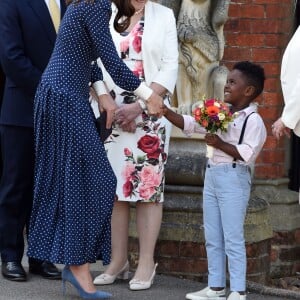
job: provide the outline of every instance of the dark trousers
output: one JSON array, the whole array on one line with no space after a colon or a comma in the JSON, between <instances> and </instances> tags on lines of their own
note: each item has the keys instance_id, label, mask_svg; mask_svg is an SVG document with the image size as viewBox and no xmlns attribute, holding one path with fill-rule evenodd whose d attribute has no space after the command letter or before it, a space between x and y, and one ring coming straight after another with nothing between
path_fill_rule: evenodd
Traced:
<instances>
[{"instance_id":1,"label":"dark trousers","mask_svg":"<svg viewBox=\"0 0 300 300\"><path fill-rule=\"evenodd\" d=\"M34 157L34 145L33 128L22 127L18 126L0 126L3 169L0 185L0 249L2 261L21 261L24 250L24 229L26 224L28 224L32 206L33 196Z\"/></svg>"}]
</instances>

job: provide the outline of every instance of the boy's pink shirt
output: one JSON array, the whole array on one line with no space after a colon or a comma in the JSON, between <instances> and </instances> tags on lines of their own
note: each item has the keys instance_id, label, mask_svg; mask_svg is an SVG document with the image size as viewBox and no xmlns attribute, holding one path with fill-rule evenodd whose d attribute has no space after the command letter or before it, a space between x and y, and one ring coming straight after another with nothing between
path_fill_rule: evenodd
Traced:
<instances>
[{"instance_id":1,"label":"boy's pink shirt","mask_svg":"<svg viewBox=\"0 0 300 300\"><path fill-rule=\"evenodd\" d=\"M245 109L238 112L238 116L229 124L227 132L216 134L224 141L233 145L236 145L237 149L244 161L237 160L237 163L248 165L253 164L255 161L265 142L267 135L264 123L262 119L258 113L252 114L248 119L242 144L238 145L238 143L245 118L252 112L256 112L256 105L253 104ZM189 136L195 133L205 134L206 130L198 124L192 116L187 115L183 115L184 121L184 133ZM214 149L213 156L210 160L210 163L215 164L231 163L233 161L233 157L218 149Z\"/></svg>"}]
</instances>

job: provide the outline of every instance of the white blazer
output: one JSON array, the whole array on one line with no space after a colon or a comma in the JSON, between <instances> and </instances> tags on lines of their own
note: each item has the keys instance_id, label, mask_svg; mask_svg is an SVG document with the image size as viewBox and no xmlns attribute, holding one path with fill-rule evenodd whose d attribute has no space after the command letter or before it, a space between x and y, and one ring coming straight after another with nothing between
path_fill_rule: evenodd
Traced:
<instances>
[{"instance_id":1,"label":"white blazer","mask_svg":"<svg viewBox=\"0 0 300 300\"><path fill-rule=\"evenodd\" d=\"M154 2L148 1L145 6L145 12L144 29L142 41L142 48L143 64L146 84L149 86L153 81L165 87L172 95L176 82L178 69L178 47L176 23L173 11L169 8ZM116 85L104 67L100 59L97 60L98 64L101 68L103 73L103 79L109 91L113 89ZM111 7L113 11L110 23L110 30L118 52L120 56L119 43L116 42L118 33L113 29L113 23L116 13L116 6Z\"/></svg>"},{"instance_id":2,"label":"white blazer","mask_svg":"<svg viewBox=\"0 0 300 300\"><path fill-rule=\"evenodd\" d=\"M299 26L289 43L284 53L282 61L281 72L281 83L284 100L285 104L281 118L283 122L288 128L292 129L297 136L300 136L300 57L300 26Z\"/></svg>"}]
</instances>

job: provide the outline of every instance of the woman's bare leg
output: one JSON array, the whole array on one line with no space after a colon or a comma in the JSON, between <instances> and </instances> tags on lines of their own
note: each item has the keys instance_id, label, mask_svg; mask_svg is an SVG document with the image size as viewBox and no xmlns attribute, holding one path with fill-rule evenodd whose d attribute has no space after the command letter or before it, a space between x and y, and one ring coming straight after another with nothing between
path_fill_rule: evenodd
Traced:
<instances>
[{"instance_id":1,"label":"woman's bare leg","mask_svg":"<svg viewBox=\"0 0 300 300\"><path fill-rule=\"evenodd\" d=\"M137 224L137 230L139 238L139 260L137 269L135 273L134 278L144 281L148 281L152 274L154 269L154 252L156 243L159 233L161 225L163 207L161 203L148 203L138 202L136 206Z\"/></svg>"}]
</instances>

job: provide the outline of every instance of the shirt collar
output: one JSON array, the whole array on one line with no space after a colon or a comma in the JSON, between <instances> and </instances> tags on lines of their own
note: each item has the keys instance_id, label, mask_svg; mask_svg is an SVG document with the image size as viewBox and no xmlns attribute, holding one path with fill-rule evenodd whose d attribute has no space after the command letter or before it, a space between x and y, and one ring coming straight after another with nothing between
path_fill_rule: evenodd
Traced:
<instances>
[{"instance_id":1,"label":"shirt collar","mask_svg":"<svg viewBox=\"0 0 300 300\"><path fill-rule=\"evenodd\" d=\"M241 114L245 116L245 117L252 113L253 112L257 112L257 108L258 104L256 103L250 103L250 105L244 109L239 111L238 112L239 116Z\"/></svg>"}]
</instances>

